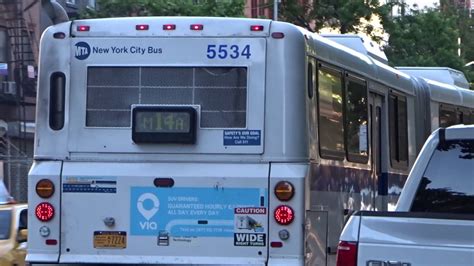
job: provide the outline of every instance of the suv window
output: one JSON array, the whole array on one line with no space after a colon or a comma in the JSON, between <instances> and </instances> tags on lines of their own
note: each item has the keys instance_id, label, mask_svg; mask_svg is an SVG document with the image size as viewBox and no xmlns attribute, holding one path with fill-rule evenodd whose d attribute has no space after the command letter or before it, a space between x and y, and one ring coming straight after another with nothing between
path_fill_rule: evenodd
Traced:
<instances>
[{"instance_id":1,"label":"suv window","mask_svg":"<svg viewBox=\"0 0 474 266\"><path fill-rule=\"evenodd\" d=\"M12 211L10 210L0 210L0 240L4 240L9 238L10 237L11 219Z\"/></svg>"},{"instance_id":2,"label":"suv window","mask_svg":"<svg viewBox=\"0 0 474 266\"><path fill-rule=\"evenodd\" d=\"M474 214L474 140L457 140L453 141L447 141L438 145L426 169L416 195L411 211L416 212L433 212L444 213L467 214Z\"/></svg>"}]
</instances>

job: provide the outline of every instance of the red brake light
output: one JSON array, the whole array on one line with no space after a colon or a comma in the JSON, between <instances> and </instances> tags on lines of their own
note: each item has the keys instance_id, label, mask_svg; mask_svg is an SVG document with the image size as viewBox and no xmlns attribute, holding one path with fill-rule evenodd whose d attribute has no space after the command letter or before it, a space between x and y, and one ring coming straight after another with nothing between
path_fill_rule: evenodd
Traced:
<instances>
[{"instance_id":1,"label":"red brake light","mask_svg":"<svg viewBox=\"0 0 474 266\"><path fill-rule=\"evenodd\" d=\"M294 219L294 213L293 209L289 206L285 205L281 205L277 207L274 212L274 217L277 223L281 225L289 225Z\"/></svg>"},{"instance_id":2,"label":"red brake light","mask_svg":"<svg viewBox=\"0 0 474 266\"><path fill-rule=\"evenodd\" d=\"M43 203L38 204L35 209L35 214L38 219L43 222L46 222L51 220L54 216L54 208L50 203L46 202L41 202Z\"/></svg>"},{"instance_id":3,"label":"red brake light","mask_svg":"<svg viewBox=\"0 0 474 266\"><path fill-rule=\"evenodd\" d=\"M90 26L83 25L79 25L78 27L77 25L77 31L88 31L90 30Z\"/></svg>"},{"instance_id":4,"label":"red brake light","mask_svg":"<svg viewBox=\"0 0 474 266\"><path fill-rule=\"evenodd\" d=\"M174 24L166 24L164 25L163 26L163 30L174 30L176 29L176 25Z\"/></svg>"},{"instance_id":5,"label":"red brake light","mask_svg":"<svg viewBox=\"0 0 474 266\"><path fill-rule=\"evenodd\" d=\"M357 264L357 242L352 242L340 241L338 245L337 252L336 266L356 266Z\"/></svg>"},{"instance_id":6,"label":"red brake light","mask_svg":"<svg viewBox=\"0 0 474 266\"><path fill-rule=\"evenodd\" d=\"M264 30L264 26L262 25L252 25L250 28L251 31L262 31Z\"/></svg>"},{"instance_id":7,"label":"red brake light","mask_svg":"<svg viewBox=\"0 0 474 266\"><path fill-rule=\"evenodd\" d=\"M143 30L147 30L149 29L149 25L143 24L139 24L141 25L136 25L136 30L142 31Z\"/></svg>"},{"instance_id":8,"label":"red brake light","mask_svg":"<svg viewBox=\"0 0 474 266\"><path fill-rule=\"evenodd\" d=\"M203 30L203 25L201 24L192 24L190 27L191 30Z\"/></svg>"}]
</instances>

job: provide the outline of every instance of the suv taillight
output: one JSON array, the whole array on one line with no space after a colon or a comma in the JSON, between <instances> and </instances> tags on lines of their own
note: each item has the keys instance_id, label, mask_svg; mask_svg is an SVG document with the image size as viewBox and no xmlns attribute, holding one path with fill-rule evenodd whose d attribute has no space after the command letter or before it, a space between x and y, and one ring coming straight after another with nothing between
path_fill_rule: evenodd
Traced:
<instances>
[{"instance_id":1,"label":"suv taillight","mask_svg":"<svg viewBox=\"0 0 474 266\"><path fill-rule=\"evenodd\" d=\"M340 241L338 245L337 252L336 266L356 266L357 264L357 242L352 242Z\"/></svg>"}]
</instances>

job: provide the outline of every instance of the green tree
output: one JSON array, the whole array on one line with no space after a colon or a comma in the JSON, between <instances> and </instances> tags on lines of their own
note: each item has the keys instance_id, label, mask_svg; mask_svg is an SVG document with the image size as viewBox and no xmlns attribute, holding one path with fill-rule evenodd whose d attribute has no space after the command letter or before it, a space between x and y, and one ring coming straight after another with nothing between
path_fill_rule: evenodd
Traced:
<instances>
[{"instance_id":1,"label":"green tree","mask_svg":"<svg viewBox=\"0 0 474 266\"><path fill-rule=\"evenodd\" d=\"M304 1L306 4L302 4L297 0L283 0L280 5L280 15L281 19L303 27L314 32L318 32L323 28L330 28L339 30L340 33L356 33L363 32L377 41L382 40L382 32L376 32L372 24L367 22L374 16L382 17L384 18L388 16L390 9L388 5L380 5L379 0L324 0Z\"/></svg>"},{"instance_id":2,"label":"green tree","mask_svg":"<svg viewBox=\"0 0 474 266\"><path fill-rule=\"evenodd\" d=\"M140 16L205 16L228 17L242 17L245 4L244 0L197 0L136 0L132 1L128 0L97 0L98 10L87 10L80 15L81 18L96 18L117 17Z\"/></svg>"},{"instance_id":3,"label":"green tree","mask_svg":"<svg viewBox=\"0 0 474 266\"><path fill-rule=\"evenodd\" d=\"M457 23L459 27L460 38L461 42L461 56L465 62L474 62L474 17L469 15L469 10L465 9L450 9L454 12L451 14L457 18ZM466 68L466 73L469 78L471 82L471 87L474 86L474 66Z\"/></svg>"},{"instance_id":4,"label":"green tree","mask_svg":"<svg viewBox=\"0 0 474 266\"><path fill-rule=\"evenodd\" d=\"M389 60L390 64L398 66L442 66L449 67L460 70L464 70L464 60L458 56L458 38L460 34L457 23L457 18L451 14L443 12L438 8L427 8L422 10L416 9L412 9L407 13L403 13L399 16L395 17L390 20L384 21L384 27L386 31L390 36L385 52ZM408 10L406 7L401 10Z\"/></svg>"}]
</instances>

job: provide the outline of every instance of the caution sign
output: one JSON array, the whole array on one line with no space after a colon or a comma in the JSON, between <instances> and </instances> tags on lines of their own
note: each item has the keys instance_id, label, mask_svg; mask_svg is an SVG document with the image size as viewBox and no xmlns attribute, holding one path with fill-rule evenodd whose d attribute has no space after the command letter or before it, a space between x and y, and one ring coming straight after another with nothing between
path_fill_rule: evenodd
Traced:
<instances>
[{"instance_id":1,"label":"caution sign","mask_svg":"<svg viewBox=\"0 0 474 266\"><path fill-rule=\"evenodd\" d=\"M240 246L261 247L266 246L266 239L265 228L267 224L267 209L264 207L239 207L234 209L234 246Z\"/></svg>"},{"instance_id":2,"label":"caution sign","mask_svg":"<svg viewBox=\"0 0 474 266\"><path fill-rule=\"evenodd\" d=\"M264 234L250 233L235 233L234 236L234 246L265 246L266 240L266 235Z\"/></svg>"}]
</instances>

